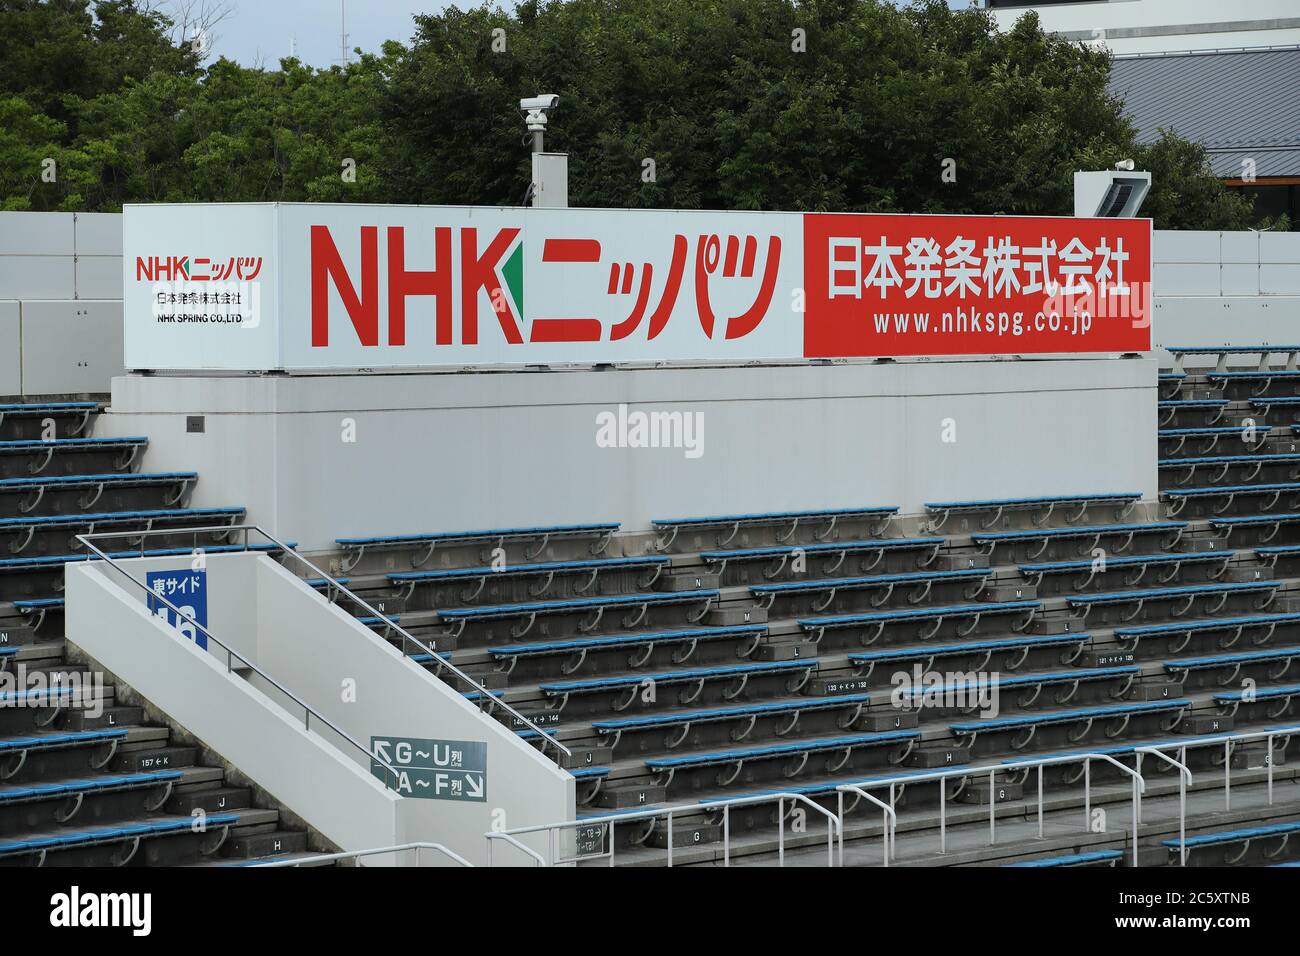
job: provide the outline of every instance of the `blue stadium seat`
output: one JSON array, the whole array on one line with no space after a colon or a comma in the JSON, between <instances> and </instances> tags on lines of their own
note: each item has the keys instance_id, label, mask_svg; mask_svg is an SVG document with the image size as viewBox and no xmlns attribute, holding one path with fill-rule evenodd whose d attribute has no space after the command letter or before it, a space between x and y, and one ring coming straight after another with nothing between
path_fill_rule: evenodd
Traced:
<instances>
[{"instance_id":1,"label":"blue stadium seat","mask_svg":"<svg viewBox=\"0 0 1300 956\"><path fill-rule=\"evenodd\" d=\"M668 686L676 684L693 684L700 688L707 682L719 680L737 681L742 689L750 678L772 674L785 675L797 675L801 679L789 690L796 694L819 664L815 659L794 660L722 665L645 674L638 674L562 682L549 682L538 685L541 692L547 696L563 698L556 709L562 709L565 700L572 695L628 691L634 696L648 680L658 686ZM625 705L614 710L625 710Z\"/></svg>"},{"instance_id":2,"label":"blue stadium seat","mask_svg":"<svg viewBox=\"0 0 1300 956\"><path fill-rule=\"evenodd\" d=\"M1248 429L1236 426L1169 428L1159 430L1156 435L1161 443L1161 453L1168 458L1177 457L1186 446L1189 440L1202 439L1201 446L1194 452L1194 457L1210 456L1223 439L1238 440L1250 450L1256 450L1264 445L1272 431L1269 425L1259 425Z\"/></svg>"},{"instance_id":3,"label":"blue stadium seat","mask_svg":"<svg viewBox=\"0 0 1300 956\"><path fill-rule=\"evenodd\" d=\"M1151 568L1169 568L1168 574L1158 583L1165 583L1176 578L1183 566L1208 565L1220 566L1210 576L1219 577L1235 555L1234 551L1220 550L1205 552L1182 552L1108 556L1103 563L1095 559L1072 560L1021 565L1017 569L1031 586L1041 584L1045 576L1081 573L1087 576L1073 583L1073 590L1085 590L1098 575L1119 569L1138 569L1125 583L1132 587L1140 582Z\"/></svg>"},{"instance_id":4,"label":"blue stadium seat","mask_svg":"<svg viewBox=\"0 0 1300 956\"><path fill-rule=\"evenodd\" d=\"M965 745L972 746L979 735L1009 731L1028 731L1024 737L1009 741L1010 749L1018 751L1024 749L1032 740L1037 730L1046 726L1066 724L1083 724L1083 729L1069 735L1070 742L1081 740L1098 721L1118 720L1122 723L1117 730L1107 732L1106 736L1114 738L1124 731L1133 717L1151 714L1166 714L1175 710L1177 719L1192 703L1187 697L1168 700L1112 704L1037 714L1027 714L951 724L949 728Z\"/></svg>"},{"instance_id":5,"label":"blue stadium seat","mask_svg":"<svg viewBox=\"0 0 1300 956\"><path fill-rule=\"evenodd\" d=\"M1300 545L1275 546L1261 547L1254 549L1255 555L1270 568L1276 568L1280 560L1300 557Z\"/></svg>"},{"instance_id":6,"label":"blue stadium seat","mask_svg":"<svg viewBox=\"0 0 1300 956\"><path fill-rule=\"evenodd\" d=\"M882 592L873 603L878 606L885 603L898 587L916 586L916 592L908 597L910 603L917 604L928 598L935 584L975 582L977 586L964 595L966 600L976 599L994 572L986 568L965 570L922 571L861 577L821 579L770 584L754 585L749 588L760 607L771 609L778 598L797 595L826 593L824 599L814 603L813 610L820 611L830 606L839 591L873 590Z\"/></svg>"},{"instance_id":7,"label":"blue stadium seat","mask_svg":"<svg viewBox=\"0 0 1300 956\"><path fill-rule=\"evenodd\" d=\"M48 492L72 489L88 489L94 492L79 502L79 507L84 511L94 506L106 490L126 488L149 487L175 488L175 492L164 502L169 507L180 504L198 478L197 472L121 473L30 477L0 479L0 495L7 493L24 493L29 496L18 506L21 513L29 513L37 507Z\"/></svg>"},{"instance_id":8,"label":"blue stadium seat","mask_svg":"<svg viewBox=\"0 0 1300 956\"><path fill-rule=\"evenodd\" d=\"M159 526L168 527L175 525L178 530L184 530L183 523L190 523L235 525L245 512L243 508L199 508L195 509L160 509L156 510L97 513L83 513L34 517L0 518L0 535L18 536L18 540L9 542L10 553L20 554L34 539L37 534L60 529L86 529L91 533L98 529L127 525L133 530L151 530Z\"/></svg>"},{"instance_id":9,"label":"blue stadium seat","mask_svg":"<svg viewBox=\"0 0 1300 956\"><path fill-rule=\"evenodd\" d=\"M1293 368L1286 370L1259 369L1247 371L1214 371L1207 374L1207 380L1211 383L1231 384L1238 383L1257 383L1251 397L1262 397L1273 383L1300 381L1300 371Z\"/></svg>"},{"instance_id":10,"label":"blue stadium seat","mask_svg":"<svg viewBox=\"0 0 1300 956\"><path fill-rule=\"evenodd\" d=\"M1006 864L1010 868L1074 867L1093 866L1116 866L1123 860L1123 850L1101 850L1043 858Z\"/></svg>"},{"instance_id":11,"label":"blue stadium seat","mask_svg":"<svg viewBox=\"0 0 1300 956\"><path fill-rule=\"evenodd\" d=\"M1289 411L1300 407L1300 397L1292 396L1264 396L1266 397L1248 399L1248 404L1254 409L1265 415L1274 407Z\"/></svg>"},{"instance_id":12,"label":"blue stadium seat","mask_svg":"<svg viewBox=\"0 0 1300 956\"><path fill-rule=\"evenodd\" d=\"M1177 394L1187 376L1182 372L1159 372L1157 376L1158 394L1160 398L1168 398Z\"/></svg>"},{"instance_id":13,"label":"blue stadium seat","mask_svg":"<svg viewBox=\"0 0 1300 956\"><path fill-rule=\"evenodd\" d=\"M971 641L917 648L913 647L849 653L847 658L861 676L869 678L877 664L920 662L923 672L929 671L937 659L945 657L984 654L984 662L965 669L979 672L985 669L995 653L1017 651L1021 652L1017 658L1001 665L1002 670L1013 671L1020 667L1033 649L1074 648L1074 653L1062 661L1067 664L1082 651L1083 646L1092 640L1089 634L1080 632L1065 634L1029 635L1013 638Z\"/></svg>"},{"instance_id":14,"label":"blue stadium seat","mask_svg":"<svg viewBox=\"0 0 1300 956\"><path fill-rule=\"evenodd\" d=\"M1104 492L1091 494L976 500L948 502L925 502L926 511L940 515L930 523L932 530L939 530L953 514L993 512L993 516L981 526L985 528L992 527L1007 511L1031 511L1039 513L1033 524L1040 525L1046 522L1057 508L1078 508L1074 514L1065 516L1067 523L1072 524L1085 518L1089 506L1110 505L1123 505L1120 518L1129 513L1141 496L1140 492Z\"/></svg>"},{"instance_id":15,"label":"blue stadium seat","mask_svg":"<svg viewBox=\"0 0 1300 956\"><path fill-rule=\"evenodd\" d=\"M650 608L689 604L701 604L700 611L686 615L691 622L700 621L714 605L721 593L714 588L677 592L660 592L464 608L442 609L438 611L439 618L452 623L451 637L459 636L469 622L514 618L523 619L511 632L515 638L525 636L539 617L560 614L590 614L591 618L577 624L579 632L589 632L599 625L607 610L635 609L636 613L622 623L625 629L631 629L644 621Z\"/></svg>"},{"instance_id":16,"label":"blue stadium seat","mask_svg":"<svg viewBox=\"0 0 1300 956\"><path fill-rule=\"evenodd\" d=\"M733 768L730 777L719 778L718 785L725 788L738 777L745 763L760 760L807 757L817 753L839 752L844 755L841 764L846 763L852 751L862 748L873 747L906 745L901 754L890 762L898 763L912 750L921 737L920 732L913 730L895 730L881 732L856 734L734 749L648 759L644 765L651 771L660 774L661 785L667 785L679 770L716 766L728 766Z\"/></svg>"},{"instance_id":17,"label":"blue stadium seat","mask_svg":"<svg viewBox=\"0 0 1300 956\"><path fill-rule=\"evenodd\" d=\"M839 521L869 519L874 521L873 534L878 534L888 525L888 519L898 511L897 506L871 506L795 511L691 517L671 519L652 519L652 524L661 535L655 546L659 550L668 550L681 531L728 530L726 536L717 542L717 548L725 547L739 532L742 527L779 527L788 526L789 530L777 537L780 542L789 539L800 524L817 526L826 525L814 535L818 541L831 535Z\"/></svg>"},{"instance_id":18,"label":"blue stadium seat","mask_svg":"<svg viewBox=\"0 0 1300 956\"><path fill-rule=\"evenodd\" d=\"M99 402L36 402L20 404L0 404L0 426L7 420L46 419L71 419L76 422L70 429L64 430L67 437L78 437L84 435L92 417L103 408Z\"/></svg>"},{"instance_id":19,"label":"blue stadium seat","mask_svg":"<svg viewBox=\"0 0 1300 956\"><path fill-rule=\"evenodd\" d=\"M712 570L722 575L728 564L752 561L771 560L777 563L776 569L765 574L769 579L778 575L793 556L796 550L806 555L836 555L839 559L822 570L827 574L834 573L848 556L854 554L875 555L870 565L864 565L862 571L868 571L878 565L887 552L904 551L926 552L926 556L917 563L923 568L934 561L945 541L941 536L916 538L876 539L819 543L794 546L765 547L701 552L700 557Z\"/></svg>"},{"instance_id":20,"label":"blue stadium seat","mask_svg":"<svg viewBox=\"0 0 1300 956\"><path fill-rule=\"evenodd\" d=\"M179 819L168 819L111 827L80 830L10 841L0 841L0 857L44 853L92 845L190 832L195 823L189 816ZM220 828L237 823L240 818L240 814L229 813L225 814L211 814L206 817L205 828L210 831L214 827Z\"/></svg>"},{"instance_id":21,"label":"blue stadium seat","mask_svg":"<svg viewBox=\"0 0 1300 956\"><path fill-rule=\"evenodd\" d=\"M585 560L549 562L530 564L508 564L501 567L477 567L392 573L387 576L390 583L404 589L403 597L410 598L418 586L425 583L468 582L477 585L462 598L467 602L474 600L483 590L488 580L524 577L542 576L545 580L533 590L537 594L544 593L556 576L583 575L587 577L586 583L576 591L580 594L593 586L601 572L637 570L649 570L651 574L637 584L639 588L646 589L652 586L671 561L667 556L635 556Z\"/></svg>"},{"instance_id":22,"label":"blue stadium seat","mask_svg":"<svg viewBox=\"0 0 1300 956\"><path fill-rule=\"evenodd\" d=\"M99 560L97 555L86 551L73 554L30 556L25 558L0 559L0 573L8 572L25 573L49 569L59 569L65 564ZM194 549L184 547L121 551L106 551L111 558L129 559L192 555ZM281 551L279 545L262 543L245 546L241 544L211 545L201 548L205 554L222 554L248 551L252 552L277 553ZM296 545L291 542L285 542L290 548Z\"/></svg>"},{"instance_id":23,"label":"blue stadium seat","mask_svg":"<svg viewBox=\"0 0 1300 956\"><path fill-rule=\"evenodd\" d=\"M1279 625L1300 624L1300 612L1254 615L1117 628L1113 632L1114 639L1126 650L1135 650L1143 637L1183 637L1170 649L1174 653L1178 653L1187 646L1194 635L1223 631L1236 632L1231 639L1220 643L1221 647L1230 647L1236 644L1247 630L1264 629L1264 633L1253 638L1253 643L1262 644L1271 639Z\"/></svg>"},{"instance_id":24,"label":"blue stadium seat","mask_svg":"<svg viewBox=\"0 0 1300 956\"><path fill-rule=\"evenodd\" d=\"M1248 470L1237 484L1252 484L1267 466L1300 465L1300 453L1257 453L1185 458L1160 459L1157 464L1159 471L1186 470L1187 474L1176 483L1181 486L1190 483L1197 474L1209 470L1215 471L1209 479L1210 484L1218 484L1234 466ZM1295 481L1300 475L1293 472L1288 475L1289 481Z\"/></svg>"},{"instance_id":25,"label":"blue stadium seat","mask_svg":"<svg viewBox=\"0 0 1300 956\"><path fill-rule=\"evenodd\" d=\"M1164 427L1170 424L1181 411L1195 411L1214 412L1213 417L1207 418L1206 424L1213 425L1222 420L1225 412L1231 403L1226 399L1194 399L1158 401L1157 406L1161 416L1157 427Z\"/></svg>"},{"instance_id":26,"label":"blue stadium seat","mask_svg":"<svg viewBox=\"0 0 1300 956\"><path fill-rule=\"evenodd\" d=\"M1242 354L1258 354L1261 358L1261 367L1265 369L1268 357L1273 354L1288 354L1288 365L1294 366L1296 354L1300 346L1290 345L1273 345L1261 343L1255 345L1189 346L1185 347L1173 346L1164 347L1180 362L1185 355L1217 355L1219 362L1218 368L1222 372L1227 355Z\"/></svg>"},{"instance_id":27,"label":"blue stadium seat","mask_svg":"<svg viewBox=\"0 0 1300 956\"><path fill-rule=\"evenodd\" d=\"M1192 851L1235 844L1243 844L1239 853L1225 858L1226 865L1234 865L1241 862L1249 851L1251 842L1281 840L1280 844L1262 855L1266 859L1275 859L1286 850L1291 838L1300 834L1300 820L1278 823L1200 834L1182 839L1177 838L1161 840L1161 844L1175 852Z\"/></svg>"},{"instance_id":28,"label":"blue stadium seat","mask_svg":"<svg viewBox=\"0 0 1300 956\"><path fill-rule=\"evenodd\" d=\"M175 781L183 777L183 773L175 770L157 771L119 775L107 774L93 778L34 784L14 787L0 787L0 805L10 805L54 798L75 797L102 792L148 788Z\"/></svg>"},{"instance_id":29,"label":"blue stadium seat","mask_svg":"<svg viewBox=\"0 0 1300 956\"><path fill-rule=\"evenodd\" d=\"M1300 684L1278 686L1250 688L1235 691L1218 693L1213 696L1213 702L1230 716L1235 715L1243 704L1272 704L1271 709L1266 706L1264 712L1265 719L1278 719L1289 711L1293 700L1300 695Z\"/></svg>"},{"instance_id":30,"label":"blue stadium seat","mask_svg":"<svg viewBox=\"0 0 1300 956\"><path fill-rule=\"evenodd\" d=\"M1088 553L1100 545L1101 540L1122 536L1122 542L1107 550L1122 552L1127 551L1137 536L1159 535L1165 538L1161 550L1169 550L1180 540L1189 523L1178 521L1154 521L1138 523L1117 523L1101 525L995 532L979 532L971 535L971 539L985 554L992 554L999 545L1040 542L1040 547L1026 557L1031 561L1042 555L1053 542L1076 539L1091 539L1080 551Z\"/></svg>"},{"instance_id":31,"label":"blue stadium seat","mask_svg":"<svg viewBox=\"0 0 1300 956\"><path fill-rule=\"evenodd\" d=\"M812 697L783 701L751 703L688 711L678 711L625 718L597 720L590 724L602 737L602 746L616 747L625 732L653 730L674 729L678 732L672 741L665 745L668 750L674 749L685 740L692 725L769 717L790 717L789 728L793 728L801 715L809 712L852 709L853 713L842 725L850 727L871 700L869 694L848 694L828 697Z\"/></svg>"},{"instance_id":32,"label":"blue stadium seat","mask_svg":"<svg viewBox=\"0 0 1300 956\"><path fill-rule=\"evenodd\" d=\"M37 402L0 405L0 416L48 417L52 415L73 415L79 418L82 413L99 411L102 407L100 403L91 401L77 402Z\"/></svg>"},{"instance_id":33,"label":"blue stadium seat","mask_svg":"<svg viewBox=\"0 0 1300 956\"><path fill-rule=\"evenodd\" d=\"M1268 501L1259 506L1261 511L1270 511L1284 495L1296 495L1292 507L1300 507L1300 482L1264 483L1245 485L1209 486L1162 490L1161 498L1171 503L1166 513L1171 517L1177 516L1191 501L1209 498L1221 498L1225 499L1220 507L1213 510L1214 516L1226 512L1239 497L1267 497Z\"/></svg>"},{"instance_id":34,"label":"blue stadium seat","mask_svg":"<svg viewBox=\"0 0 1300 956\"><path fill-rule=\"evenodd\" d=\"M1279 513L1272 514L1218 518L1210 518L1210 525L1216 530L1224 532L1225 541L1230 538L1233 531L1239 528L1254 528L1269 529L1260 538L1258 543L1264 544L1276 537L1283 525L1292 525L1300 523L1300 513Z\"/></svg>"},{"instance_id":35,"label":"blue stadium seat","mask_svg":"<svg viewBox=\"0 0 1300 956\"><path fill-rule=\"evenodd\" d=\"M63 749L123 740L129 732L123 728L110 729L69 732L52 732L19 737L0 738L0 753L12 753L41 750Z\"/></svg>"},{"instance_id":36,"label":"blue stadium seat","mask_svg":"<svg viewBox=\"0 0 1300 956\"><path fill-rule=\"evenodd\" d=\"M430 560L438 547L452 547L470 544L488 544L501 547L508 543L537 542L526 554L529 560L541 553L549 542L556 539L596 539L589 549L592 554L602 554L620 525L616 521L599 523L559 525L525 528L514 527L510 528L417 534L407 534L337 539L336 543L346 552L341 568L345 573L354 570L368 551L401 550L417 547L424 549L411 562L413 567L418 568Z\"/></svg>"},{"instance_id":37,"label":"blue stadium seat","mask_svg":"<svg viewBox=\"0 0 1300 956\"><path fill-rule=\"evenodd\" d=\"M1231 668L1230 672L1219 681L1223 685L1230 684L1237 679L1243 665L1281 661L1285 662L1285 666L1278 672L1270 676L1269 680L1275 680L1284 675L1294 661L1300 657L1300 647L1290 647L1230 654L1220 654L1163 661L1162 665L1173 678L1181 681L1191 670L1205 670Z\"/></svg>"},{"instance_id":38,"label":"blue stadium seat","mask_svg":"<svg viewBox=\"0 0 1300 956\"><path fill-rule=\"evenodd\" d=\"M579 659L566 669L566 674L576 670L589 653L615 649L638 648L642 651L641 663L632 663L632 667L643 666L656 646L671 645L687 645L674 659L679 664L689 660L700 642L745 639L749 645L737 655L748 659L768 631L766 624L759 624L619 634L589 638L579 638L490 646L486 651L495 658L509 662L506 672L512 671L518 658L561 655L577 655Z\"/></svg>"},{"instance_id":39,"label":"blue stadium seat","mask_svg":"<svg viewBox=\"0 0 1300 956\"><path fill-rule=\"evenodd\" d=\"M884 611L803 619L797 622L814 643L820 643L827 630L851 628L874 628L874 632L869 638L864 634L860 641L864 646L874 643L882 634L886 625L916 622L934 622L928 633L921 633L918 638L923 641L932 638L945 620L969 620L969 625L956 634L960 637L972 633L984 617L996 615L1024 615L1024 619L1010 626L1013 631L1023 631L1041 607L1041 602L1034 600L992 602Z\"/></svg>"},{"instance_id":40,"label":"blue stadium seat","mask_svg":"<svg viewBox=\"0 0 1300 956\"><path fill-rule=\"evenodd\" d=\"M133 436L113 438L63 438L51 440L0 440L0 455L40 455L39 460L31 466L31 474L38 474L44 470L57 454L93 451L121 451L122 455L112 463L120 471L128 471L148 444L147 437Z\"/></svg>"},{"instance_id":41,"label":"blue stadium seat","mask_svg":"<svg viewBox=\"0 0 1300 956\"><path fill-rule=\"evenodd\" d=\"M1137 666L1118 666L1113 667L1077 668L1061 671L1031 673L1009 676L996 675L991 679L980 679L972 682L965 679L928 686L913 686L897 693L914 698L937 694L946 699L959 694L968 696L995 687L1000 691L1029 687L1034 688L1034 695L1016 703L1018 708L1028 707L1037 699L1042 689L1049 686L1079 684L1126 678L1114 696L1120 696L1128 690L1140 674L1141 668ZM973 710L977 707L972 705L966 709Z\"/></svg>"},{"instance_id":42,"label":"blue stadium seat","mask_svg":"<svg viewBox=\"0 0 1300 956\"><path fill-rule=\"evenodd\" d=\"M1211 615L1220 611L1230 596L1236 594L1260 594L1268 596L1256 608L1261 611L1271 603L1282 582L1270 580L1239 582L1218 582L1181 586L1069 596L1066 601L1073 610L1082 609L1085 620L1093 608L1106 605L1135 604L1132 614L1122 617L1123 621L1133 620L1141 611L1147 601L1185 600L1184 606L1172 612L1172 616L1181 617L1193 607L1198 597L1220 596L1218 606L1205 612Z\"/></svg>"},{"instance_id":43,"label":"blue stadium seat","mask_svg":"<svg viewBox=\"0 0 1300 956\"><path fill-rule=\"evenodd\" d=\"M35 631L39 631L46 620L52 615L62 615L64 608L64 602L62 598L43 598L15 601L12 605L18 612L31 621L30 627Z\"/></svg>"}]
</instances>

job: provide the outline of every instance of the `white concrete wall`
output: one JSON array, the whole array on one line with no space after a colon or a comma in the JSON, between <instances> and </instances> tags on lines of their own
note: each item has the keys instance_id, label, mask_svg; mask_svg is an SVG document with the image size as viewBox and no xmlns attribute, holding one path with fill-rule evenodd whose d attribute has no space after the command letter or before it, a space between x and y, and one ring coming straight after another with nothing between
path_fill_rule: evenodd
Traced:
<instances>
[{"instance_id":1,"label":"white concrete wall","mask_svg":"<svg viewBox=\"0 0 1300 956\"><path fill-rule=\"evenodd\" d=\"M486 863L485 833L499 824L512 828L574 819L574 779L497 720L484 716L449 685L436 679L265 555L217 554L207 556L209 631L291 695L286 695L254 673L247 679L226 673L226 650L213 643L205 654L145 612L145 595L102 566L72 565L68 572L67 636L71 640L343 849L356 850L412 842L439 842L477 864ZM398 798L370 774L366 756L322 723L305 732L296 697L344 733L368 748L372 736L485 742L487 749L487 789L484 803ZM189 557L121 562L142 583L148 570L189 567ZM538 836L529 841L546 857L548 840Z\"/></svg>"},{"instance_id":2,"label":"white concrete wall","mask_svg":"<svg viewBox=\"0 0 1300 956\"><path fill-rule=\"evenodd\" d=\"M1155 298L1153 312L1152 343L1163 366L1173 361L1164 348L1172 346L1196 346L1282 344L1300 344L1300 233L1185 231L1156 231L1153 242ZM1214 357L1189 357L1185 364L1190 367L1215 363ZM1258 356L1243 356L1232 361L1257 365Z\"/></svg>"},{"instance_id":3,"label":"white concrete wall","mask_svg":"<svg viewBox=\"0 0 1300 956\"><path fill-rule=\"evenodd\" d=\"M198 469L195 504L243 504L251 519L310 550L327 548L336 537L598 520L620 520L626 530L647 530L653 517L862 505L894 505L917 514L927 500L1106 491L1138 491L1156 497L1155 365L1151 361L1099 359L651 369L536 373L226 378L128 376L115 380L111 413L102 418L98 435L149 434L145 469ZM597 446L597 415L622 403L640 411L682 411L703 415L703 453L692 460L679 448L603 448ZM186 415L206 415L204 434L186 434ZM353 422L356 441L344 441Z\"/></svg>"},{"instance_id":4,"label":"white concrete wall","mask_svg":"<svg viewBox=\"0 0 1300 956\"><path fill-rule=\"evenodd\" d=\"M1004 7L993 10L1000 29L1008 31L1025 12L1032 9L1038 13L1044 30L1066 34L1069 38L1101 43L1117 54L1129 54L1292 45L1300 43L1300 9L1294 0L1236 0L1230 4L1219 0L1086 0L1074 3Z\"/></svg>"},{"instance_id":5,"label":"white concrete wall","mask_svg":"<svg viewBox=\"0 0 1300 956\"><path fill-rule=\"evenodd\" d=\"M407 659L389 643L308 588L283 567L266 557L257 557L257 665L272 675L285 674L293 691L351 737L369 745L372 736L485 742L487 746L487 802L405 799L398 806L398 843L420 841L441 842L479 866L487 863L484 834L498 825L511 828L574 820L575 779L500 722L483 714L457 691ZM526 840L547 857L548 841L541 836ZM219 599L238 601L243 597L235 590ZM221 582L212 576L209 587L210 596Z\"/></svg>"},{"instance_id":6,"label":"white concrete wall","mask_svg":"<svg viewBox=\"0 0 1300 956\"><path fill-rule=\"evenodd\" d=\"M80 564L67 566L66 625L67 639L136 690L175 722L238 768L281 803L304 818L334 844L349 850L392 845L399 830L398 811L402 801L355 760L314 731L305 730L301 716L284 710L242 678L226 672L224 656L202 651L147 612L141 595L127 592L102 565ZM213 631L230 632L216 623L228 609L214 610ZM148 568L165 566L155 561Z\"/></svg>"},{"instance_id":7,"label":"white concrete wall","mask_svg":"<svg viewBox=\"0 0 1300 956\"><path fill-rule=\"evenodd\" d=\"M0 396L108 392L112 377L123 373L122 235L121 214L0 212Z\"/></svg>"}]
</instances>

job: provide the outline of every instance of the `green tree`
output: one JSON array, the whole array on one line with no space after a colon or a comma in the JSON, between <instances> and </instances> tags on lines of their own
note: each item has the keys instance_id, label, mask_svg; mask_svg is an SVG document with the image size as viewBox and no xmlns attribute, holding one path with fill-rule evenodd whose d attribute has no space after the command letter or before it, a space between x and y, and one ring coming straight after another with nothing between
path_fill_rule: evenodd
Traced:
<instances>
[{"instance_id":1,"label":"green tree","mask_svg":"<svg viewBox=\"0 0 1300 956\"><path fill-rule=\"evenodd\" d=\"M1072 211L1072 172L1131 157L1154 174L1146 211L1159 227L1240 229L1251 223L1252 202L1214 179L1201 148L1168 132L1152 145L1140 145L1120 103L1108 94L1109 55L1044 33L1033 13L1002 34L984 10L951 11L941 0L916 0L904 8L881 0L524 0L508 11L487 5L419 17L409 48L395 42L346 66L319 70L288 58L269 71L220 59L207 65L167 17L132 0L0 0L0 204L7 208L113 210L130 201L281 200L520 204L530 175L526 136L516 108L518 98L544 91L562 96L547 147L570 154L571 202L584 206L1056 214Z\"/></svg>"},{"instance_id":2,"label":"green tree","mask_svg":"<svg viewBox=\"0 0 1300 956\"><path fill-rule=\"evenodd\" d=\"M512 13L489 7L419 17L412 45L398 57L382 99L389 192L407 201L517 204L530 172L515 101L542 90L562 96L547 147L570 153L571 200L575 205L874 211L1067 214L1072 208L1072 174L1098 156L1114 154L1149 160L1156 175L1151 205L1159 225L1214 222L1213 228L1241 228L1249 222L1250 205L1202 173L1193 146L1175 138L1144 150L1118 102L1108 94L1109 54L1044 33L1032 13L1001 34L985 10L952 11L940 0L922 0L902 9L882 0L525 0ZM655 163L652 182L643 177L647 158Z\"/></svg>"}]
</instances>

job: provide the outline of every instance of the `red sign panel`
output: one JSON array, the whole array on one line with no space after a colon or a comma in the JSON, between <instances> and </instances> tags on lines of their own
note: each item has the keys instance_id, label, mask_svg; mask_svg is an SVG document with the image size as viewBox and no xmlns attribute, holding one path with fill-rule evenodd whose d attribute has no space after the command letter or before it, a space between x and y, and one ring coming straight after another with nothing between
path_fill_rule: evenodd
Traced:
<instances>
[{"instance_id":1,"label":"red sign panel","mask_svg":"<svg viewBox=\"0 0 1300 956\"><path fill-rule=\"evenodd\" d=\"M808 214L804 217L805 357L831 357L1108 352L1139 352L1150 348L1151 222L1144 219L1078 219L989 216L863 215Z\"/></svg>"}]
</instances>

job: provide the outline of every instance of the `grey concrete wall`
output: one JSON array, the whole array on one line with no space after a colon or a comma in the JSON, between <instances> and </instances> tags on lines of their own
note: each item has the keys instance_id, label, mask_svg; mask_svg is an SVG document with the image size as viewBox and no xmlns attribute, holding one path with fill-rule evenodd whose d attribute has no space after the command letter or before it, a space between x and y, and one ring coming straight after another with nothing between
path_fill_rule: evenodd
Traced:
<instances>
[{"instance_id":1,"label":"grey concrete wall","mask_svg":"<svg viewBox=\"0 0 1300 956\"><path fill-rule=\"evenodd\" d=\"M127 376L115 380L111 413L103 417L98 434L148 434L145 469L198 469L195 504L244 504L251 518L310 550L327 548L335 537L617 519L628 530L645 530L655 517L880 504L919 514L928 500L1107 491L1156 492L1155 362L1132 360L958 361L818 366L685 368L533 373L229 378ZM691 459L682 448L609 448L597 446L597 414L616 411L623 402L633 411L690 412L703 416L703 454ZM205 415L204 434L186 433L186 415Z\"/></svg>"},{"instance_id":2,"label":"grey concrete wall","mask_svg":"<svg viewBox=\"0 0 1300 956\"><path fill-rule=\"evenodd\" d=\"M0 396L107 393L112 377L123 373L122 233L121 214L0 212Z\"/></svg>"},{"instance_id":3,"label":"grey concrete wall","mask_svg":"<svg viewBox=\"0 0 1300 956\"><path fill-rule=\"evenodd\" d=\"M1295 316L1300 315L1300 233L1219 232L1207 231L1156 231L1154 239L1154 292L1152 343L1163 366L1173 362L1165 347L1234 345L1296 344L1300 339ZM1188 357L1185 366L1192 367L1215 364L1215 357ZM1236 360L1244 364L1258 364L1258 356L1244 356Z\"/></svg>"},{"instance_id":4,"label":"grey concrete wall","mask_svg":"<svg viewBox=\"0 0 1300 956\"><path fill-rule=\"evenodd\" d=\"M398 843L420 841L441 842L479 866L487 863L485 834L490 830L572 821L575 810L575 779L497 720L485 716L457 691L407 659L391 645L336 606L327 603L284 568L264 556L256 560L257 626L256 663L270 674L291 676L293 691L351 737L368 745L372 736L485 742L487 761L485 802L405 798L398 806ZM525 840L544 856L550 856L546 837L538 836ZM210 571L210 596L220 584ZM221 594L221 600L242 600L238 593Z\"/></svg>"}]
</instances>

